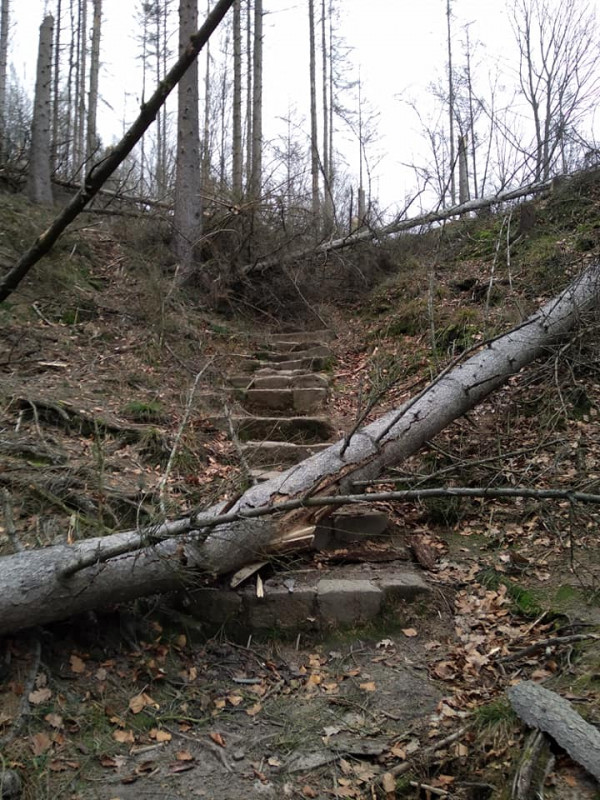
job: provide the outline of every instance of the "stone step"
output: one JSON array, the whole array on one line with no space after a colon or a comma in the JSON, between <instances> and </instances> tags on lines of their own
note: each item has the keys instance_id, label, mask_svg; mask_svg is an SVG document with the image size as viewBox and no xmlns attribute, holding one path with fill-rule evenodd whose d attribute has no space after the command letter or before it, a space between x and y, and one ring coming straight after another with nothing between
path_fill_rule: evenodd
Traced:
<instances>
[{"instance_id":1,"label":"stone step","mask_svg":"<svg viewBox=\"0 0 600 800\"><path fill-rule=\"evenodd\" d=\"M298 371L287 372L280 370L260 370L260 374L256 372L252 381L252 386L247 388L258 389L279 389L320 388L327 389L330 384L328 377L321 373L317 373Z\"/></svg>"},{"instance_id":2,"label":"stone step","mask_svg":"<svg viewBox=\"0 0 600 800\"><path fill-rule=\"evenodd\" d=\"M232 422L237 433L242 441L255 440L291 442L304 444L328 441L335 433L332 423L328 418L315 416L289 417L279 417L237 416L232 418Z\"/></svg>"},{"instance_id":3,"label":"stone step","mask_svg":"<svg viewBox=\"0 0 600 800\"><path fill-rule=\"evenodd\" d=\"M320 522L315 532L314 545L315 549L320 550L334 549L342 547L348 544L366 539L376 539L382 537L388 528L389 520L387 513L375 510L365 509L356 510L352 509L346 509L336 512L324 520Z\"/></svg>"},{"instance_id":4,"label":"stone step","mask_svg":"<svg viewBox=\"0 0 600 800\"><path fill-rule=\"evenodd\" d=\"M331 363L331 357L314 356L312 357L306 357L285 361L273 361L257 360L249 364L250 368L256 370L267 368L286 371L309 371L319 372L325 370Z\"/></svg>"},{"instance_id":5,"label":"stone step","mask_svg":"<svg viewBox=\"0 0 600 800\"><path fill-rule=\"evenodd\" d=\"M323 345L318 345L313 347L301 349L292 353L294 355L303 359L308 358L317 358L330 359L334 357L331 349ZM256 351L255 356L258 360L264 361L281 362L289 361L292 354L289 351L280 352L274 350L265 349Z\"/></svg>"},{"instance_id":6,"label":"stone step","mask_svg":"<svg viewBox=\"0 0 600 800\"><path fill-rule=\"evenodd\" d=\"M258 598L252 582L241 589L202 588L189 591L184 602L187 613L209 624L228 626L239 631L260 631L278 629L288 631L324 630L337 625L354 625L364 623L375 618L383 611L394 609L396 619L402 612L402 604L431 595L431 590L420 572L402 562L389 562L385 564L355 565L336 569L335 573L323 574L317 569L284 572L264 581L264 596Z\"/></svg>"},{"instance_id":7,"label":"stone step","mask_svg":"<svg viewBox=\"0 0 600 800\"><path fill-rule=\"evenodd\" d=\"M312 388L253 388L247 389L242 400L243 406L249 410L271 412L291 412L297 414L310 414L319 410L324 404L327 398L327 388Z\"/></svg>"},{"instance_id":8,"label":"stone step","mask_svg":"<svg viewBox=\"0 0 600 800\"><path fill-rule=\"evenodd\" d=\"M324 346L322 342L317 340L300 342L296 341L291 341L265 342L265 345L268 350L281 353L294 353Z\"/></svg>"},{"instance_id":9,"label":"stone step","mask_svg":"<svg viewBox=\"0 0 600 800\"><path fill-rule=\"evenodd\" d=\"M298 444L282 441L250 441L241 444L241 449L247 462L252 466L262 465L270 470L279 467L289 467L299 463L318 452L331 446L331 443L317 442L306 444Z\"/></svg>"},{"instance_id":10,"label":"stone step","mask_svg":"<svg viewBox=\"0 0 600 800\"><path fill-rule=\"evenodd\" d=\"M313 341L315 340L320 342L331 341L336 338L336 334L329 329L314 331L296 331L284 333L273 333L268 335L268 340L272 342L284 342L289 341L300 342Z\"/></svg>"}]
</instances>

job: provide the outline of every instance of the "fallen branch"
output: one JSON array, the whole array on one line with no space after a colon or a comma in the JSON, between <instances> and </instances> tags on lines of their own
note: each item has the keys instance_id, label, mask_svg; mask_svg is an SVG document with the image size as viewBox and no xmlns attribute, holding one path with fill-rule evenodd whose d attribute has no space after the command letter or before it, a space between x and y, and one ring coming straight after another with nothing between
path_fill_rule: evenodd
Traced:
<instances>
[{"instance_id":1,"label":"fallen branch","mask_svg":"<svg viewBox=\"0 0 600 800\"><path fill-rule=\"evenodd\" d=\"M535 643L518 651L502 657L497 660L502 663L519 660L547 648L563 644L569 644L580 641L589 640L600 640L600 635L591 634L575 634L567 636L555 637Z\"/></svg>"}]
</instances>

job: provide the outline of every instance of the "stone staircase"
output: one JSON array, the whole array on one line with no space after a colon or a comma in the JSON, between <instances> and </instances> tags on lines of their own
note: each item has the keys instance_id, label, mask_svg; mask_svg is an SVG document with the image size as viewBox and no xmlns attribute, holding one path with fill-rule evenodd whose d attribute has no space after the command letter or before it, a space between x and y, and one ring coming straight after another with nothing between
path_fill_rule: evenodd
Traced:
<instances>
[{"instance_id":1,"label":"stone staircase","mask_svg":"<svg viewBox=\"0 0 600 800\"><path fill-rule=\"evenodd\" d=\"M255 360L248 364L249 371L244 374L230 376L229 381L235 390L237 400L247 413L232 418L232 423L241 443L241 450L252 471L252 476L259 480L271 478L274 471L294 465L320 450L329 446L336 433L330 420L323 412L330 393L330 382L325 370L333 363L333 353L326 343L334 336L329 330L318 332L271 335L265 345L255 352Z\"/></svg>"},{"instance_id":2,"label":"stone staircase","mask_svg":"<svg viewBox=\"0 0 600 800\"><path fill-rule=\"evenodd\" d=\"M379 563L369 562L369 541L389 541L387 515L378 510L360 508L335 511L315 532L313 548L324 553L318 568L310 562L299 569L278 569L272 577L265 577L261 593L252 580L238 589L208 587L195 589L187 594L184 602L187 612L211 626L225 626L238 633L277 628L288 631L318 630L340 624L351 625L363 623L404 602L427 594L430 590L420 573L408 563L410 556L405 546L394 549ZM227 377L239 411L217 422L233 431L251 476L255 481L266 480L324 448L340 437L326 411L331 388L328 372L335 359L329 344L335 336L330 330L271 335L246 363L247 370ZM366 546L364 560L358 555L355 562L327 566L327 554L359 549Z\"/></svg>"}]
</instances>

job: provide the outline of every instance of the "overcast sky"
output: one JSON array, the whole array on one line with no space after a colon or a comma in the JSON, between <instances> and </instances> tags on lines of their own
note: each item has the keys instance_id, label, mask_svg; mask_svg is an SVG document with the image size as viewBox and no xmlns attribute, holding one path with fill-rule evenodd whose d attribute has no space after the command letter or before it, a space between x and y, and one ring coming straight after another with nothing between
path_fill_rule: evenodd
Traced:
<instances>
[{"instance_id":1,"label":"overcast sky","mask_svg":"<svg viewBox=\"0 0 600 800\"><path fill-rule=\"evenodd\" d=\"M348 79L357 78L360 71L364 95L378 114L378 142L372 150L374 189L384 207L402 205L405 196L414 190L414 173L402 165L423 159L423 144L417 119L408 102L415 99L423 110L432 104L429 84L443 74L447 62L445 0L342 0L343 15L339 32L352 49ZM295 105L305 114L308 106L308 21L306 0L265 0L265 112L264 131L267 138L275 137L281 125L276 119L288 116L290 106ZM140 75L136 60L139 47L134 38L136 0L104 0L101 93L106 103L100 107L99 131L106 144L120 135L124 123L131 124L139 108ZM508 81L512 83L516 60L510 24L504 0L453 0L454 58L461 61L464 24L470 23L471 42L480 42L474 64L477 78L485 82L487 72L499 61ZM34 79L37 44L37 31L46 6L52 11L55 3L42 0L19 0L12 4L14 34L11 40L11 59L20 77L30 86ZM348 162L358 156L358 149L349 140L343 147Z\"/></svg>"}]
</instances>

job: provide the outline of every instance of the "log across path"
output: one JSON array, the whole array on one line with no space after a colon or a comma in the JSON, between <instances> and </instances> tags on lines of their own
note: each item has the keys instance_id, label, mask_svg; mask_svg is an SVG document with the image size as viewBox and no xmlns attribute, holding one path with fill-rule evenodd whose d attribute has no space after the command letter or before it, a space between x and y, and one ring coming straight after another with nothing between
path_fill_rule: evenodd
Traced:
<instances>
[{"instance_id":1,"label":"log across path","mask_svg":"<svg viewBox=\"0 0 600 800\"><path fill-rule=\"evenodd\" d=\"M593 264L563 291L514 329L481 346L478 351L446 370L413 399L353 434L348 447L343 439L267 481L251 487L233 506L227 509L226 523L219 515L225 510L222 504L194 516L168 522L151 529L129 531L70 545L60 545L0 558L0 634L66 617L73 613L150 594L173 590L192 582L197 569L220 574L228 572L277 549L283 542L315 526L322 513L318 507L302 507L293 511L279 507L288 500L302 504L303 498L350 494L354 481L374 479L388 466L398 464L535 359L548 354L554 345L586 322L588 313L597 309L600 298L600 265Z\"/></svg>"}]
</instances>

